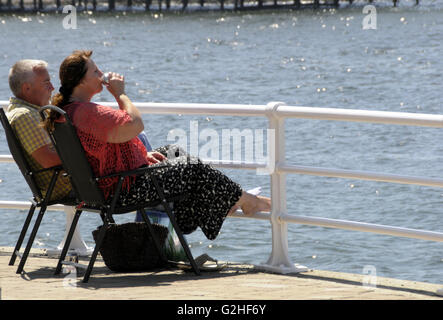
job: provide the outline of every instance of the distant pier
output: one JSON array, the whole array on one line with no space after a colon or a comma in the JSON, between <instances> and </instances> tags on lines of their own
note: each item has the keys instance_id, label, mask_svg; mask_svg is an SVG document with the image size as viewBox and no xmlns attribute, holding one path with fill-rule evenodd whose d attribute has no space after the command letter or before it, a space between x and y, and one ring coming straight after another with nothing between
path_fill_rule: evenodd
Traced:
<instances>
[{"instance_id":1,"label":"distant pier","mask_svg":"<svg viewBox=\"0 0 443 320\"><path fill-rule=\"evenodd\" d=\"M147 11L156 10L156 11L169 10L185 10L191 8L197 10L201 9L230 10L254 10L283 8L298 9L310 7L314 9L324 7L338 7L341 3L352 4L354 0L292 0L288 1L268 0L257 0L253 1L247 0L177 0L173 1L169 0L79 0L70 0L66 1L56 0L0 0L0 12L20 12L29 11L33 12L62 11L64 6L69 5L75 6L77 10L90 11L111 11L125 9L129 10L134 9L143 9ZM394 7L401 0L392 0ZM368 0L368 3L373 3L373 0ZM419 0L416 0L416 4L419 5Z\"/></svg>"}]
</instances>

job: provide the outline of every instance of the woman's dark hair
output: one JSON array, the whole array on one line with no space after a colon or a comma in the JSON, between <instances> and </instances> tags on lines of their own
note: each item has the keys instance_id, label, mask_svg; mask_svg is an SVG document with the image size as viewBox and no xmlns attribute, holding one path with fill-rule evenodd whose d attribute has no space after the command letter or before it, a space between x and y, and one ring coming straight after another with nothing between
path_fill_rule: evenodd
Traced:
<instances>
[{"instance_id":1,"label":"woman's dark hair","mask_svg":"<svg viewBox=\"0 0 443 320\"><path fill-rule=\"evenodd\" d=\"M51 104L63 109L64 106L70 103L70 98L75 87L81 82L87 71L87 63L93 52L90 50L76 50L63 61L60 67L59 75L61 86L58 93L57 93L52 97ZM60 115L59 113L50 111L47 119L45 120L44 127L49 131L53 131L53 123Z\"/></svg>"}]
</instances>

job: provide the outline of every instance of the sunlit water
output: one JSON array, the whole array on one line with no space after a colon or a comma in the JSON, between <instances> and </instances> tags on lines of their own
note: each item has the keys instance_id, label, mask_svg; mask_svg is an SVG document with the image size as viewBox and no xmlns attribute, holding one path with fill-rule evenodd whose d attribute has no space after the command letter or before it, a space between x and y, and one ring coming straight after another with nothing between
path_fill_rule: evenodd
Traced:
<instances>
[{"instance_id":1,"label":"sunlit water","mask_svg":"<svg viewBox=\"0 0 443 320\"><path fill-rule=\"evenodd\" d=\"M426 2L415 8L411 2L401 2L399 9L383 3L377 6L377 30L362 30L363 4L332 10L272 11L231 13L227 12L153 13L78 14L77 30L65 30L62 23L64 15L46 14L0 15L0 100L7 100L10 95L7 79L8 70L17 59L37 58L49 61L54 87L59 88L58 65L73 49L94 49L93 58L102 70L111 70L125 74L128 95L135 101L258 104L281 100L290 105L396 111L442 114L442 72L443 8L440 2ZM286 154L288 163L335 168L365 170L419 176L442 177L443 162L442 129L290 119L286 121ZM298 175L289 175L287 179L288 212L292 214L351 220L437 231L443 231L443 190L435 188ZM379 276L434 282L442 282L443 253L441 243L301 225L289 225L290 259L311 268L362 273L365 266L374 266ZM240 219L227 219L216 241L207 241L199 230L187 237L195 256L204 252L218 259L254 263L265 262L271 253L271 230L269 222ZM223 129L260 129L268 126L264 118L189 116L144 116L145 126L152 145L159 146L168 143L167 136L172 129L183 129L189 134L191 120L198 121L200 131L209 128L221 135ZM0 200L27 200L30 194L15 164L2 164L0 174ZM49 212L44 219L35 243L36 247L54 248L63 237L65 217L63 213ZM14 246L25 217L25 211L1 210L0 246ZM262 185L264 194L270 194L269 177L256 175L254 171L224 170L247 189ZM82 235L89 245L93 245L91 231L101 222L95 214L85 213L80 221ZM0 154L10 154L2 132L0 138ZM96 101L111 101L111 95L104 91ZM117 221L131 221L134 217L126 215Z\"/></svg>"}]
</instances>

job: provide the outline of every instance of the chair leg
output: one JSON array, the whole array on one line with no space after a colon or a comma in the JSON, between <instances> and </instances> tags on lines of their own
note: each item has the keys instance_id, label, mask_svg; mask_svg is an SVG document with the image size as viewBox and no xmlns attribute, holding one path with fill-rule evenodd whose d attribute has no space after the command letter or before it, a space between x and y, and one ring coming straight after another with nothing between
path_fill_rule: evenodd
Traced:
<instances>
[{"instance_id":1,"label":"chair leg","mask_svg":"<svg viewBox=\"0 0 443 320\"><path fill-rule=\"evenodd\" d=\"M112 215L111 214L108 218L109 223L114 224L115 224L115 221Z\"/></svg>"},{"instance_id":2,"label":"chair leg","mask_svg":"<svg viewBox=\"0 0 443 320\"><path fill-rule=\"evenodd\" d=\"M148 218L144 209L143 210L141 215L144 221L147 225L148 226L148 230L151 236L154 241L155 246L159 255L161 259L165 262L167 261L167 258L164 251L161 249L161 245L157 236L156 235L149 217Z\"/></svg>"},{"instance_id":3,"label":"chair leg","mask_svg":"<svg viewBox=\"0 0 443 320\"><path fill-rule=\"evenodd\" d=\"M53 174L50 181L45 198L41 205L40 210L29 239L26 247L22 257L20 261L19 266L16 272L18 275L22 272L25 264L33 243L39 227L42 219L47 207L48 202L52 194L56 182L60 172L60 170L56 169Z\"/></svg>"},{"instance_id":4,"label":"chair leg","mask_svg":"<svg viewBox=\"0 0 443 320\"><path fill-rule=\"evenodd\" d=\"M25 264L30 251L36 235L46 209L46 205L44 203L40 209L40 210L35 223L24 252L19 264L18 268L16 272L18 274L22 273Z\"/></svg>"},{"instance_id":5,"label":"chair leg","mask_svg":"<svg viewBox=\"0 0 443 320\"><path fill-rule=\"evenodd\" d=\"M175 219L175 217L166 200L163 200L163 206L173 226L182 246L191 265L196 275L201 275L201 273L199 269L196 264L192 254L190 250L186 240L184 237L182 232L177 223Z\"/></svg>"},{"instance_id":6,"label":"chair leg","mask_svg":"<svg viewBox=\"0 0 443 320\"><path fill-rule=\"evenodd\" d=\"M17 256L17 252L19 252L30 223L31 221L36 208L36 204L32 204L28 213L27 217L23 226L19 237L11 257L9 263L10 266L14 265Z\"/></svg>"},{"instance_id":7,"label":"chair leg","mask_svg":"<svg viewBox=\"0 0 443 320\"><path fill-rule=\"evenodd\" d=\"M81 210L76 210L75 214L73 219L67 236L65 240L65 244L64 245L58 261L58 263L54 274L57 275L61 272L62 266L63 261L64 261L70 245L72 240L73 235L75 231L79 219L82 212Z\"/></svg>"},{"instance_id":8,"label":"chair leg","mask_svg":"<svg viewBox=\"0 0 443 320\"><path fill-rule=\"evenodd\" d=\"M157 179L154 175L150 175L152 181L162 202L162 206L163 206L174 228L182 246L191 265L196 275L200 275L201 273L195 262L186 240L183 235L175 219L175 216L172 211L165 197L163 190L160 185Z\"/></svg>"},{"instance_id":9,"label":"chair leg","mask_svg":"<svg viewBox=\"0 0 443 320\"><path fill-rule=\"evenodd\" d=\"M87 268L83 279L83 283L87 283L89 279L91 273L100 248L105 236L108 223L106 219L105 219L102 227L100 230L93 253L92 254Z\"/></svg>"}]
</instances>

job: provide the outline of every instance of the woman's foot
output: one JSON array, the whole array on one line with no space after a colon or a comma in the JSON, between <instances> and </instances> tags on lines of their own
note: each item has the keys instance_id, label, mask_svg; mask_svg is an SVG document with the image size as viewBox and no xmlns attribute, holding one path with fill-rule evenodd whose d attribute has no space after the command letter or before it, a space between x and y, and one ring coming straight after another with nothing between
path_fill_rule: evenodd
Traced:
<instances>
[{"instance_id":1,"label":"woman's foot","mask_svg":"<svg viewBox=\"0 0 443 320\"><path fill-rule=\"evenodd\" d=\"M228 215L232 215L241 207L239 206L237 204L233 206L228 213Z\"/></svg>"},{"instance_id":2,"label":"woman's foot","mask_svg":"<svg viewBox=\"0 0 443 320\"><path fill-rule=\"evenodd\" d=\"M250 216L258 212L264 211L265 212L271 212L271 199L267 197L253 195L246 192L244 192L239 200L231 209L228 214L229 215L233 214L238 208L241 208L243 212L246 216Z\"/></svg>"},{"instance_id":3,"label":"woman's foot","mask_svg":"<svg viewBox=\"0 0 443 320\"><path fill-rule=\"evenodd\" d=\"M253 215L258 212L270 212L271 210L271 199L267 197L251 195L252 199L251 200L246 202L241 208L243 212L246 216L250 216Z\"/></svg>"}]
</instances>

